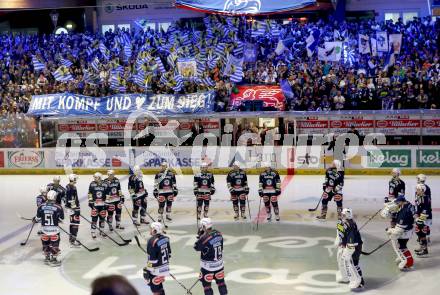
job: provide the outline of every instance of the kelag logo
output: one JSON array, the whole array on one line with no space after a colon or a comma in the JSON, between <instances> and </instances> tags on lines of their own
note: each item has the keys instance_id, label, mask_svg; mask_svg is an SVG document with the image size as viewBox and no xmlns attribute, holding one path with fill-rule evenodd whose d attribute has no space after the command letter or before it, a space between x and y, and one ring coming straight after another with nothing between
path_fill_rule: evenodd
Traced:
<instances>
[{"instance_id":1,"label":"kelag logo","mask_svg":"<svg viewBox=\"0 0 440 295\"><path fill-rule=\"evenodd\" d=\"M424 167L439 168L440 166L440 151L438 150L417 150L416 155L417 167Z\"/></svg>"},{"instance_id":2,"label":"kelag logo","mask_svg":"<svg viewBox=\"0 0 440 295\"><path fill-rule=\"evenodd\" d=\"M378 151L368 153L368 167L385 168L392 168L396 167L403 168L407 168L411 167L411 150L405 150L401 149L397 150L392 150L382 149L381 152L376 152Z\"/></svg>"}]
</instances>

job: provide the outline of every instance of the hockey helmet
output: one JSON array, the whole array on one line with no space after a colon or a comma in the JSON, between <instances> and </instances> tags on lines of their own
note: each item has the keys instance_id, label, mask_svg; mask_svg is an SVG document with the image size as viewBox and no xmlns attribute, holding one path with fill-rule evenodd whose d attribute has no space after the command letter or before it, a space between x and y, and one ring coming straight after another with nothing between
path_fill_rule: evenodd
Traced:
<instances>
[{"instance_id":1,"label":"hockey helmet","mask_svg":"<svg viewBox=\"0 0 440 295\"><path fill-rule=\"evenodd\" d=\"M235 168L239 169L241 165L240 162L236 161L233 163L233 168Z\"/></svg>"},{"instance_id":2,"label":"hockey helmet","mask_svg":"<svg viewBox=\"0 0 440 295\"><path fill-rule=\"evenodd\" d=\"M47 200L51 201L55 201L57 194L57 192L53 190L50 190L47 194Z\"/></svg>"},{"instance_id":3,"label":"hockey helmet","mask_svg":"<svg viewBox=\"0 0 440 295\"><path fill-rule=\"evenodd\" d=\"M53 181L55 184L59 184L61 180L60 176L55 176L53 177Z\"/></svg>"},{"instance_id":4,"label":"hockey helmet","mask_svg":"<svg viewBox=\"0 0 440 295\"><path fill-rule=\"evenodd\" d=\"M76 174L71 174L68 176L69 182L76 183L76 182L78 178Z\"/></svg>"},{"instance_id":5,"label":"hockey helmet","mask_svg":"<svg viewBox=\"0 0 440 295\"><path fill-rule=\"evenodd\" d=\"M353 212L351 208L344 208L341 213L343 219L353 219Z\"/></svg>"},{"instance_id":6,"label":"hockey helmet","mask_svg":"<svg viewBox=\"0 0 440 295\"><path fill-rule=\"evenodd\" d=\"M417 176L417 183L425 183L426 179L426 175L424 174L420 174L418 175Z\"/></svg>"},{"instance_id":7,"label":"hockey helmet","mask_svg":"<svg viewBox=\"0 0 440 295\"><path fill-rule=\"evenodd\" d=\"M201 228L204 229L211 229L213 224L212 223L211 219L209 218L202 218L200 224Z\"/></svg>"},{"instance_id":8,"label":"hockey helmet","mask_svg":"<svg viewBox=\"0 0 440 295\"><path fill-rule=\"evenodd\" d=\"M335 159L332 163L334 168L335 168L339 171L341 170L342 164L340 160Z\"/></svg>"},{"instance_id":9,"label":"hockey helmet","mask_svg":"<svg viewBox=\"0 0 440 295\"><path fill-rule=\"evenodd\" d=\"M114 170L108 170L107 172L107 176L114 176L115 174Z\"/></svg>"},{"instance_id":10,"label":"hockey helmet","mask_svg":"<svg viewBox=\"0 0 440 295\"><path fill-rule=\"evenodd\" d=\"M393 168L392 171L392 176L396 178L400 176L401 174L401 172L399 168Z\"/></svg>"},{"instance_id":11,"label":"hockey helmet","mask_svg":"<svg viewBox=\"0 0 440 295\"><path fill-rule=\"evenodd\" d=\"M150 226L151 232L151 234L159 234L163 233L163 227L161 223L159 222L153 222L153 224L152 222Z\"/></svg>"},{"instance_id":12,"label":"hockey helmet","mask_svg":"<svg viewBox=\"0 0 440 295\"><path fill-rule=\"evenodd\" d=\"M206 171L208 168L208 163L204 162L202 162L200 167L202 171Z\"/></svg>"},{"instance_id":13,"label":"hockey helmet","mask_svg":"<svg viewBox=\"0 0 440 295\"><path fill-rule=\"evenodd\" d=\"M136 176L140 176L142 175L142 171L139 165L135 165L133 168L133 171Z\"/></svg>"},{"instance_id":14,"label":"hockey helmet","mask_svg":"<svg viewBox=\"0 0 440 295\"><path fill-rule=\"evenodd\" d=\"M46 196L48 191L47 186L41 186L39 191L41 192L39 193L43 195Z\"/></svg>"},{"instance_id":15,"label":"hockey helmet","mask_svg":"<svg viewBox=\"0 0 440 295\"><path fill-rule=\"evenodd\" d=\"M102 174L100 172L96 172L93 177L95 181L101 181L102 177Z\"/></svg>"}]
</instances>

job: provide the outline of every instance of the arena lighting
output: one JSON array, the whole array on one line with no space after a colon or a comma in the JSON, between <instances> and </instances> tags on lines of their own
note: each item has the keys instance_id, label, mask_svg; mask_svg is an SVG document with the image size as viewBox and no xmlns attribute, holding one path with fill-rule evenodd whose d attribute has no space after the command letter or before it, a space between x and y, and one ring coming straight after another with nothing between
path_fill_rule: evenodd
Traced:
<instances>
[{"instance_id":1,"label":"arena lighting","mask_svg":"<svg viewBox=\"0 0 440 295\"><path fill-rule=\"evenodd\" d=\"M68 34L68 30L66 28L62 27L58 27L55 31L55 34L58 35L63 34L61 33Z\"/></svg>"}]
</instances>

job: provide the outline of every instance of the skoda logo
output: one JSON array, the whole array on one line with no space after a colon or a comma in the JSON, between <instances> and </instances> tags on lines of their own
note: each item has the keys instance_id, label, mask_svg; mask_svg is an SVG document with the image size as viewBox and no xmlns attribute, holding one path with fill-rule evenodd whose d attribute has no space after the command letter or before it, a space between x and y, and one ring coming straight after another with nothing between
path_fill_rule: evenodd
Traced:
<instances>
[{"instance_id":1,"label":"skoda logo","mask_svg":"<svg viewBox=\"0 0 440 295\"><path fill-rule=\"evenodd\" d=\"M114 12L114 7L112 3L107 3L104 8L104 9L106 13L110 13Z\"/></svg>"}]
</instances>

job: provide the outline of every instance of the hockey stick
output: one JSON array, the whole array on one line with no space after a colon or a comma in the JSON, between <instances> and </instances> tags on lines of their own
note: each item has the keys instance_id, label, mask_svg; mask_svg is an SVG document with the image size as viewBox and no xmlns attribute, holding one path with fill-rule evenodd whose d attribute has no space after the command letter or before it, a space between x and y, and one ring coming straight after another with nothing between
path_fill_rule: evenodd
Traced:
<instances>
[{"instance_id":1,"label":"hockey stick","mask_svg":"<svg viewBox=\"0 0 440 295\"><path fill-rule=\"evenodd\" d=\"M37 222L32 221L32 225L30 230L25 241L20 243L21 246L25 246L26 245L28 241L32 231L36 223Z\"/></svg>"},{"instance_id":2,"label":"hockey stick","mask_svg":"<svg viewBox=\"0 0 440 295\"><path fill-rule=\"evenodd\" d=\"M94 252L99 250L99 247L93 248L89 248L79 241L76 237L72 235L60 226L57 227L60 229L66 234L70 237L72 237L83 247L90 252Z\"/></svg>"},{"instance_id":3,"label":"hockey stick","mask_svg":"<svg viewBox=\"0 0 440 295\"><path fill-rule=\"evenodd\" d=\"M128 208L126 206L124 202L123 205L126 210L128 215L132 221L132 222L140 236L142 237L142 235L137 225L136 225L134 220L130 213Z\"/></svg>"},{"instance_id":4,"label":"hockey stick","mask_svg":"<svg viewBox=\"0 0 440 295\"><path fill-rule=\"evenodd\" d=\"M115 240L110 236L104 233L97 225L93 225L91 221L90 221L81 214L79 215L90 224L92 225L92 228L97 229L100 233L105 235L106 236L113 242L119 246L125 246L129 244L129 242L125 242L121 243Z\"/></svg>"},{"instance_id":5,"label":"hockey stick","mask_svg":"<svg viewBox=\"0 0 440 295\"><path fill-rule=\"evenodd\" d=\"M189 289L190 292L197 284L200 280L198 278L194 283ZM189 294L188 292L187 294Z\"/></svg>"},{"instance_id":6,"label":"hockey stick","mask_svg":"<svg viewBox=\"0 0 440 295\"><path fill-rule=\"evenodd\" d=\"M122 241L126 243L129 243L133 240L129 239L128 240L122 237L118 232L118 230L117 232L115 228L113 231L109 231L112 232L116 233L116 234ZM107 221L109 220L105 220L105 222L110 226L108 227L113 226Z\"/></svg>"},{"instance_id":7,"label":"hockey stick","mask_svg":"<svg viewBox=\"0 0 440 295\"><path fill-rule=\"evenodd\" d=\"M146 215L154 222L156 222L156 220L149 214L147 210L145 210ZM162 222L165 228L168 229L168 227L163 220L164 220L163 217L163 213L162 216L162 221L164 222Z\"/></svg>"},{"instance_id":8,"label":"hockey stick","mask_svg":"<svg viewBox=\"0 0 440 295\"><path fill-rule=\"evenodd\" d=\"M246 197L248 208L249 218L252 223L251 211L250 208L249 200L249 196L247 193Z\"/></svg>"},{"instance_id":9,"label":"hockey stick","mask_svg":"<svg viewBox=\"0 0 440 295\"><path fill-rule=\"evenodd\" d=\"M367 256L372 254L384 246L392 240L390 239L387 240L387 241L383 243L373 250L369 252L360 251L362 252L360 253Z\"/></svg>"},{"instance_id":10,"label":"hockey stick","mask_svg":"<svg viewBox=\"0 0 440 295\"><path fill-rule=\"evenodd\" d=\"M192 295L191 290L186 287L179 281L176 278L173 274L169 272L169 274L173 279L174 280L188 293L185 294L190 294ZM138 246L141 250L143 252L148 255L146 250L141 246L139 239L136 235L135 237L134 237Z\"/></svg>"},{"instance_id":11,"label":"hockey stick","mask_svg":"<svg viewBox=\"0 0 440 295\"><path fill-rule=\"evenodd\" d=\"M378 214L382 211L382 208L380 209L372 216L358 229L359 231L364 227Z\"/></svg>"},{"instance_id":12,"label":"hockey stick","mask_svg":"<svg viewBox=\"0 0 440 295\"><path fill-rule=\"evenodd\" d=\"M318 202L315 208L309 209L308 210L309 212L313 212L317 210L318 209L321 202L323 198L323 197L322 195Z\"/></svg>"},{"instance_id":13,"label":"hockey stick","mask_svg":"<svg viewBox=\"0 0 440 295\"><path fill-rule=\"evenodd\" d=\"M28 218L21 216L17 211L16 213L17 217L23 220L30 221L34 220L32 219L34 218Z\"/></svg>"},{"instance_id":14,"label":"hockey stick","mask_svg":"<svg viewBox=\"0 0 440 295\"><path fill-rule=\"evenodd\" d=\"M256 230L258 231L259 225L260 214L262 201L262 197L260 197L259 207L258 211L257 220Z\"/></svg>"}]
</instances>

